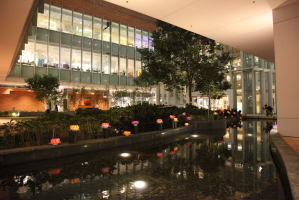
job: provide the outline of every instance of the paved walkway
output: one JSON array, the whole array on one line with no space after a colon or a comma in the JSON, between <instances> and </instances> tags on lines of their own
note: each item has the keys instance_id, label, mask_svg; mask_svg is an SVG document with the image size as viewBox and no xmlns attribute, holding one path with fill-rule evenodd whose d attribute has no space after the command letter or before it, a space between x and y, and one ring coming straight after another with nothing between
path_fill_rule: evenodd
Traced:
<instances>
[{"instance_id":1,"label":"paved walkway","mask_svg":"<svg viewBox=\"0 0 299 200\"><path fill-rule=\"evenodd\" d=\"M296 151L299 155L299 138L297 137L281 137Z\"/></svg>"}]
</instances>

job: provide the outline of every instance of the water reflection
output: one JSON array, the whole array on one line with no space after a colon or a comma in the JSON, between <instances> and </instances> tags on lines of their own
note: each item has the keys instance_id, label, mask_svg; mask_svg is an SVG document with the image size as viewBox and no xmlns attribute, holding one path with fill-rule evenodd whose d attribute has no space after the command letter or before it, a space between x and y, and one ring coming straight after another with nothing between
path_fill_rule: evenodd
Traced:
<instances>
[{"instance_id":1,"label":"water reflection","mask_svg":"<svg viewBox=\"0 0 299 200\"><path fill-rule=\"evenodd\" d=\"M283 199L281 186L269 150L269 132L263 127L267 127L267 122L254 121L235 124L229 124L227 129L212 136L195 133L181 136L181 139L176 139L171 142L148 148L133 149L128 147L106 151L96 152L77 157L64 158L60 161L40 162L24 168L20 167L8 168L0 171L0 199L26 199L30 198L41 199L158 199L257 199Z\"/></svg>"}]
</instances>

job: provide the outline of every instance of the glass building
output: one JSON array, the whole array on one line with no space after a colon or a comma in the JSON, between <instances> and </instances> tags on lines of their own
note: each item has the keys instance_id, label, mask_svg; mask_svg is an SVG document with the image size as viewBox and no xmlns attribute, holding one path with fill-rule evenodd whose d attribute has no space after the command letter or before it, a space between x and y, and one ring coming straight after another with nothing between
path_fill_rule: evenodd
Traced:
<instances>
[{"instance_id":1,"label":"glass building","mask_svg":"<svg viewBox=\"0 0 299 200\"><path fill-rule=\"evenodd\" d=\"M142 68L141 55L135 50L138 48L148 48L154 51L151 41L151 32L94 16L82 13L48 4L44 4L44 13L38 13L37 22L37 27L32 27L32 36L28 36L28 42L14 67L12 69L9 76L27 78L31 77L35 74L42 75L47 74L51 74L58 77L61 82L61 86L73 84L102 88L109 86L120 86L126 89L134 89L134 78L139 76ZM228 108L235 108L247 114L255 114L264 113L262 108L266 103L274 108L274 113L276 113L276 93L275 68L274 64L229 46L223 44L223 51L229 51L236 59L232 60L226 66L229 71L226 75L226 80L231 83L232 88L226 92L226 96L219 100L211 100L211 109ZM189 100L186 91L179 93L175 90L172 92L165 91L161 83L153 89L151 94L155 96L150 102L151 103L170 105L182 105L190 101L199 107L207 108L208 104L208 99L195 92L192 93L192 100ZM119 105L125 105L121 101ZM141 102L147 99L140 99Z\"/></svg>"},{"instance_id":2,"label":"glass building","mask_svg":"<svg viewBox=\"0 0 299 200\"><path fill-rule=\"evenodd\" d=\"M29 37L21 56L19 58L17 63L11 71L9 76L26 78L31 77L35 74L41 75L50 74L54 76L58 76L63 85L66 82L71 82L112 85L134 86L134 77L138 77L141 72L141 54L135 48L153 48L150 42L151 33L149 32L125 25L82 13L51 5L45 3L44 8L44 13L38 13L37 23L37 27L32 27L33 34Z\"/></svg>"}]
</instances>

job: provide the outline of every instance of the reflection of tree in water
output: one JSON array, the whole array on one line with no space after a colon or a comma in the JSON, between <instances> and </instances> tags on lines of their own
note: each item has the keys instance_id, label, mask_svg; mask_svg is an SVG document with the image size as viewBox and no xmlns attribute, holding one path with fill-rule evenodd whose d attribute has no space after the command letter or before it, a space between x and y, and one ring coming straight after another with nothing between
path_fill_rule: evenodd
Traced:
<instances>
[{"instance_id":1,"label":"reflection of tree in water","mask_svg":"<svg viewBox=\"0 0 299 200\"><path fill-rule=\"evenodd\" d=\"M202 143L200 148L196 150L197 154L195 161L196 164L202 169L204 174L204 178L200 181L196 182L203 192L204 191L214 197L212 198L224 198L224 195L230 195L230 188L228 183L223 182L219 174L220 167L224 167L225 163L225 159L229 158L232 152L223 147L223 145L219 146L217 144L217 140L214 142L212 139L207 142Z\"/></svg>"}]
</instances>

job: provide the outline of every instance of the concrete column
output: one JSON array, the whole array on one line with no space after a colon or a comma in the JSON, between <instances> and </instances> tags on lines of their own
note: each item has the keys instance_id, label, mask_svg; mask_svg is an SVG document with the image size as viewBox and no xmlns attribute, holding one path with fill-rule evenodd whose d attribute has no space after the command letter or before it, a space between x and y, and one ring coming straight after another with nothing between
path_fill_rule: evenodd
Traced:
<instances>
[{"instance_id":1,"label":"concrete column","mask_svg":"<svg viewBox=\"0 0 299 200\"><path fill-rule=\"evenodd\" d=\"M252 101L253 114L256 114L256 83L255 76L255 72L256 71L252 70L252 98L253 96ZM254 62L254 57L253 60Z\"/></svg>"},{"instance_id":2,"label":"concrete column","mask_svg":"<svg viewBox=\"0 0 299 200\"><path fill-rule=\"evenodd\" d=\"M183 92L181 92L180 95L180 103L178 104L183 104Z\"/></svg>"},{"instance_id":3,"label":"concrete column","mask_svg":"<svg viewBox=\"0 0 299 200\"><path fill-rule=\"evenodd\" d=\"M277 91L277 102L278 124L278 132L283 136L289 136L298 137L299 133L294 126L299 123L299 103L298 105L299 92L298 88L299 82L299 72L298 68L299 58L298 54L299 50L299 12L299 1L280 8L278 8L273 10L274 36L275 56Z\"/></svg>"},{"instance_id":4,"label":"concrete column","mask_svg":"<svg viewBox=\"0 0 299 200\"><path fill-rule=\"evenodd\" d=\"M167 100L167 105L171 105L170 98L170 96L171 92L167 91L166 90Z\"/></svg>"},{"instance_id":5,"label":"concrete column","mask_svg":"<svg viewBox=\"0 0 299 200\"><path fill-rule=\"evenodd\" d=\"M156 105L160 105L160 88L159 83L156 87Z\"/></svg>"},{"instance_id":6,"label":"concrete column","mask_svg":"<svg viewBox=\"0 0 299 200\"><path fill-rule=\"evenodd\" d=\"M265 94L266 90L265 92L265 75L266 75L265 71L261 71L261 82L260 80L261 85L261 89L260 93L261 97L261 106L263 107L266 103L266 98L267 98ZM262 109L261 108L261 113L264 114L266 114L266 111Z\"/></svg>"},{"instance_id":7,"label":"concrete column","mask_svg":"<svg viewBox=\"0 0 299 200\"><path fill-rule=\"evenodd\" d=\"M267 74L268 78L268 88L269 86L268 91L268 95L267 99L268 97L269 106L273 107L273 93L272 86L273 82L272 78L273 80L272 76L272 72L268 72Z\"/></svg>"},{"instance_id":8,"label":"concrete column","mask_svg":"<svg viewBox=\"0 0 299 200\"><path fill-rule=\"evenodd\" d=\"M173 104L177 106L178 105L177 98L176 99L177 95L177 89L175 89L171 92L173 92Z\"/></svg>"}]
</instances>

